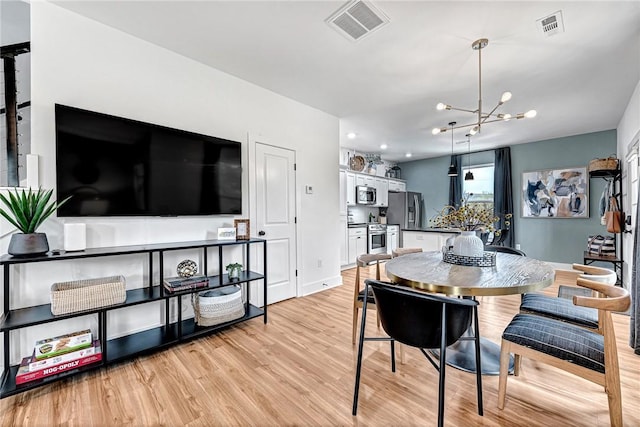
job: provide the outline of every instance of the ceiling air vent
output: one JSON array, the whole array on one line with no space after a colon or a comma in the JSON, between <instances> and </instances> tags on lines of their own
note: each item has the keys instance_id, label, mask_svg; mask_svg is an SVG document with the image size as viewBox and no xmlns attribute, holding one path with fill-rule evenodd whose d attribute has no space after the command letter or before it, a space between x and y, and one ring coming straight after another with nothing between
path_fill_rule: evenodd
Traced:
<instances>
[{"instance_id":1,"label":"ceiling air vent","mask_svg":"<svg viewBox=\"0 0 640 427\"><path fill-rule=\"evenodd\" d=\"M564 33L564 28L561 11L558 11L553 14L546 17L540 19L536 21L539 28L542 33L547 36L551 36L560 33Z\"/></svg>"},{"instance_id":2,"label":"ceiling air vent","mask_svg":"<svg viewBox=\"0 0 640 427\"><path fill-rule=\"evenodd\" d=\"M353 41L357 41L374 31L386 25L389 21L388 17L369 2L362 0L356 0L348 3L326 20L327 24L344 36Z\"/></svg>"}]
</instances>

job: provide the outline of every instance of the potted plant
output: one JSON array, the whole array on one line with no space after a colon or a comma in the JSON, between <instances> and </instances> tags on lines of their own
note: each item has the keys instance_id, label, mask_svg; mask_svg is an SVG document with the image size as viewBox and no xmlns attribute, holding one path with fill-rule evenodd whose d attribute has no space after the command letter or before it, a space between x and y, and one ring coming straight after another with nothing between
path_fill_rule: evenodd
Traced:
<instances>
[{"instance_id":1,"label":"potted plant","mask_svg":"<svg viewBox=\"0 0 640 427\"><path fill-rule=\"evenodd\" d=\"M6 208L0 207L0 214L21 232L12 235L8 249L8 253L15 256L23 256L43 254L49 250L46 234L36 232L37 228L50 216L54 213L56 209L67 201L71 196L58 203L50 199L54 190L47 190L39 189L34 192L31 188L27 189L8 191L8 197L0 193L0 199Z\"/></svg>"},{"instance_id":2,"label":"potted plant","mask_svg":"<svg viewBox=\"0 0 640 427\"><path fill-rule=\"evenodd\" d=\"M235 280L239 279L239 275L243 268L242 264L236 263L231 263L226 266L226 271L227 269L229 279L231 280Z\"/></svg>"}]
</instances>

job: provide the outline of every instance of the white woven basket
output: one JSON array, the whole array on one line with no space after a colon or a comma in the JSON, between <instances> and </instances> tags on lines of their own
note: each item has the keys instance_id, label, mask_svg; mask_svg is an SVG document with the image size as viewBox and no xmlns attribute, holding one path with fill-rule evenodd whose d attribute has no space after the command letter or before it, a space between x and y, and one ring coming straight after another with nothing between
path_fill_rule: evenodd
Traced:
<instances>
[{"instance_id":1,"label":"white woven basket","mask_svg":"<svg viewBox=\"0 0 640 427\"><path fill-rule=\"evenodd\" d=\"M198 294L192 294L192 303L194 307L195 317L195 321L200 326L212 326L231 321L244 316L245 312L245 308L243 303L242 294L240 286L231 286L214 290L205 291Z\"/></svg>"},{"instance_id":2,"label":"white woven basket","mask_svg":"<svg viewBox=\"0 0 640 427\"><path fill-rule=\"evenodd\" d=\"M58 315L93 309L116 304L123 303L126 299L125 277L121 276L111 276L99 278L55 283L51 286L51 310L54 315Z\"/></svg>"}]
</instances>

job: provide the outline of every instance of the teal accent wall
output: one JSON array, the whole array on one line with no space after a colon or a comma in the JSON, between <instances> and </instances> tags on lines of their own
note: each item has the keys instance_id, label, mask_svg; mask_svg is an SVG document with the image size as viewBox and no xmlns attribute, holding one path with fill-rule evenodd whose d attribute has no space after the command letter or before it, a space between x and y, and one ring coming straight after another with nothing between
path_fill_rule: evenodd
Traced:
<instances>
[{"instance_id":1,"label":"teal accent wall","mask_svg":"<svg viewBox=\"0 0 640 427\"><path fill-rule=\"evenodd\" d=\"M522 173L535 170L587 166L592 159L606 157L616 153L616 130L598 132L511 146L512 174L514 195L514 218L513 225L516 237L516 242L528 256L550 262L567 263L583 263L583 254L588 236L595 234L606 234L606 228L600 224L598 213L598 205L605 183L602 178L593 178L589 180L589 218L582 219L564 218L522 218ZM407 180L407 190L422 192L425 202L425 214L427 220L437 214L439 210L448 203L449 179L446 173L451 156L412 161L399 164L402 170L402 178ZM471 164L477 164L493 162L493 152L471 153ZM463 164L468 164L465 157Z\"/></svg>"}]
</instances>

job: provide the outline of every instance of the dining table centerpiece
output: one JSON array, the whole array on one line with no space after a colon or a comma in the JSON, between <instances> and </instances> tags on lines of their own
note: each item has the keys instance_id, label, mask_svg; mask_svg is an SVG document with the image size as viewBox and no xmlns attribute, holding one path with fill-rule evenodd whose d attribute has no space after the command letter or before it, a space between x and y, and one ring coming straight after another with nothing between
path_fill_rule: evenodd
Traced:
<instances>
[{"instance_id":1,"label":"dining table centerpiece","mask_svg":"<svg viewBox=\"0 0 640 427\"><path fill-rule=\"evenodd\" d=\"M494 225L501 219L495 215L492 208L482 203L469 203L465 198L460 207L449 206L445 206L442 210L436 217L434 221L435 226L441 228L460 229L460 234L454 239L452 251L455 255L471 257L482 257L484 252L484 243L477 233L497 232Z\"/></svg>"}]
</instances>

